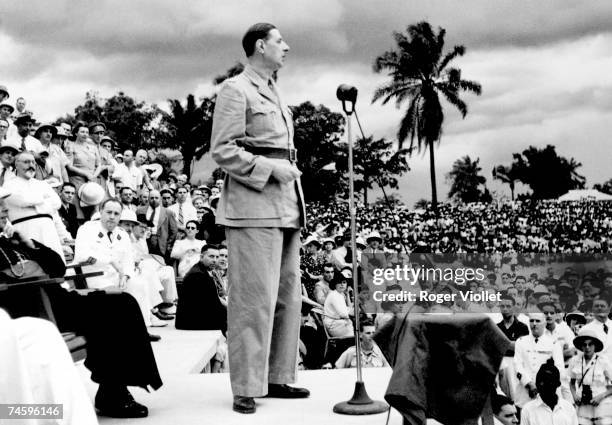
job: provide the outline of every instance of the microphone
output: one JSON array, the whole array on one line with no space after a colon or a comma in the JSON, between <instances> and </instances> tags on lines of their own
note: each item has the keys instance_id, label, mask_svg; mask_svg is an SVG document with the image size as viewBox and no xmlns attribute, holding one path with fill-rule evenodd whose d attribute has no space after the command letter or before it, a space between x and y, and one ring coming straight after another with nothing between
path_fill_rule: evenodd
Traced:
<instances>
[{"instance_id":1,"label":"microphone","mask_svg":"<svg viewBox=\"0 0 612 425\"><path fill-rule=\"evenodd\" d=\"M358 91L356 87L345 84L342 84L338 86L336 94L338 99L343 102L349 102L354 104L356 101Z\"/></svg>"}]
</instances>

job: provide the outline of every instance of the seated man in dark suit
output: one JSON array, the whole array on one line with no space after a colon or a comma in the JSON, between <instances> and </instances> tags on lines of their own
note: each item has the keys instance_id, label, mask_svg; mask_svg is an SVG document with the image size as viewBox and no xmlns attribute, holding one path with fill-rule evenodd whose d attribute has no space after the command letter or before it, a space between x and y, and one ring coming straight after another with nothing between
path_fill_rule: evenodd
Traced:
<instances>
[{"instance_id":1,"label":"seated man in dark suit","mask_svg":"<svg viewBox=\"0 0 612 425\"><path fill-rule=\"evenodd\" d=\"M227 309L220 301L215 283L212 276L212 272L215 268L219 255L219 248L213 245L204 245L201 251L200 261L192 267L190 271L185 275L182 286L182 290L178 301L175 325L177 329L192 330L221 330L224 334L227 328Z\"/></svg>"},{"instance_id":2,"label":"seated man in dark suit","mask_svg":"<svg viewBox=\"0 0 612 425\"><path fill-rule=\"evenodd\" d=\"M85 295L75 291L69 291L58 285L45 285L58 327L63 332L74 332L84 336L87 341L87 357L84 364L91 372L91 380L100 384L95 399L95 407L100 415L123 418L148 416L148 411L146 407L134 401L126 386L158 389L162 384L150 343L148 332L136 300L128 293L108 293L104 291L93 291ZM9 195L0 187L0 253L0 283L10 283L16 280L45 274L55 278L65 274L65 265L58 253L34 240L25 238L7 226L8 211L2 198ZM2 293L0 304L12 317L37 316L39 309L37 287L19 287Z\"/></svg>"},{"instance_id":3,"label":"seated man in dark suit","mask_svg":"<svg viewBox=\"0 0 612 425\"><path fill-rule=\"evenodd\" d=\"M78 229L77 213L76 208L73 202L76 192L75 186L71 183L64 183L59 194L62 204L58 212L67 230L71 235L73 239L76 238L76 234Z\"/></svg>"}]
</instances>

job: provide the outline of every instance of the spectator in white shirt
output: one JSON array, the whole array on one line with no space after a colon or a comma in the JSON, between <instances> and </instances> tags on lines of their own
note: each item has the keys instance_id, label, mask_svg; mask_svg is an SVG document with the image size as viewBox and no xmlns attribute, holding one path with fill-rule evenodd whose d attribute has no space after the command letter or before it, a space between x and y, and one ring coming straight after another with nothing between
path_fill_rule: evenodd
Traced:
<instances>
[{"instance_id":1,"label":"spectator in white shirt","mask_svg":"<svg viewBox=\"0 0 612 425\"><path fill-rule=\"evenodd\" d=\"M375 332L374 324L366 323L361 324L360 336L361 362L362 367L366 368L375 367L383 367L389 365L382 352L372 338ZM338 359L335 364L335 368L351 368L356 367L357 362L356 347L352 346L347 349Z\"/></svg>"},{"instance_id":2,"label":"spectator in white shirt","mask_svg":"<svg viewBox=\"0 0 612 425\"><path fill-rule=\"evenodd\" d=\"M323 322L330 336L335 337L350 337L354 335L353 325L350 316L352 312L351 306L347 294L347 281L342 275L340 278L331 282L330 287L331 291L326 298L324 306L324 315Z\"/></svg>"},{"instance_id":3,"label":"spectator in white shirt","mask_svg":"<svg viewBox=\"0 0 612 425\"><path fill-rule=\"evenodd\" d=\"M536 377L536 385L538 394L537 398L527 403L522 410L521 415L521 425L542 425L546 424L563 425L578 425L578 420L575 409L571 403L561 398L557 394L557 388L561 385L559 369L555 365L554 360L550 359L539 368Z\"/></svg>"},{"instance_id":4,"label":"spectator in white shirt","mask_svg":"<svg viewBox=\"0 0 612 425\"><path fill-rule=\"evenodd\" d=\"M581 351L570 360L569 373L571 378L570 387L574 401L578 407L578 415L581 423L595 424L600 425L612 423L612 366L605 357L599 355L603 348L603 343L594 330L582 329L573 342L577 349Z\"/></svg>"},{"instance_id":5,"label":"spectator in white shirt","mask_svg":"<svg viewBox=\"0 0 612 425\"><path fill-rule=\"evenodd\" d=\"M35 154L40 153L43 149L42 145L39 140L31 136L30 133L34 125L34 120L29 114L23 114L16 119L14 123L17 128L17 134L13 136L9 134L6 142L19 147L20 151L29 151Z\"/></svg>"},{"instance_id":6,"label":"spectator in white shirt","mask_svg":"<svg viewBox=\"0 0 612 425\"><path fill-rule=\"evenodd\" d=\"M191 220L185 224L186 236L184 239L176 241L171 253L171 258L175 259L179 261L178 270L178 276L183 277L200 259L201 248L206 244L206 241L196 239L195 237L197 233L198 225L197 221Z\"/></svg>"},{"instance_id":7,"label":"spectator in white shirt","mask_svg":"<svg viewBox=\"0 0 612 425\"><path fill-rule=\"evenodd\" d=\"M118 164L114 171L113 178L120 180L123 186L130 187L134 192L138 192L143 184L144 174L143 170L135 164L133 152L130 150L126 150L123 155L123 164Z\"/></svg>"},{"instance_id":8,"label":"spectator in white shirt","mask_svg":"<svg viewBox=\"0 0 612 425\"><path fill-rule=\"evenodd\" d=\"M197 212L195 208L192 203L188 201L188 190L184 187L179 187L176 192L176 203L167 208L172 211L177 220L178 230L185 230L185 225L188 221L193 220L197 220Z\"/></svg>"},{"instance_id":9,"label":"spectator in white shirt","mask_svg":"<svg viewBox=\"0 0 612 425\"><path fill-rule=\"evenodd\" d=\"M527 402L535 398L537 394L535 376L541 365L545 363L548 359L552 357L559 370L565 370L563 360L562 351L560 345L549 335L544 333L545 327L545 319L543 313L530 313L529 316L531 334L518 338L515 344L515 353L514 357L515 369L520 381L515 390L515 401L518 406L522 407Z\"/></svg>"},{"instance_id":10,"label":"spectator in white shirt","mask_svg":"<svg viewBox=\"0 0 612 425\"><path fill-rule=\"evenodd\" d=\"M594 320L586 324L582 329L591 329L598 333L604 344L604 346L601 355L606 357L609 362L612 363L612 320L609 319L610 311L611 307L610 300L602 297L594 300L592 309Z\"/></svg>"}]
</instances>

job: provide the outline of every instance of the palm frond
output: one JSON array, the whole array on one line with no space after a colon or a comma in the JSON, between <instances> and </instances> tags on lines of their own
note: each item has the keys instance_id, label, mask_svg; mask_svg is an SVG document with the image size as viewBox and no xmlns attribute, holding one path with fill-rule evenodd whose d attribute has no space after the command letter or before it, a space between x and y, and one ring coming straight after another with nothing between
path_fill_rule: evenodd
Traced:
<instances>
[{"instance_id":1,"label":"palm frond","mask_svg":"<svg viewBox=\"0 0 612 425\"><path fill-rule=\"evenodd\" d=\"M447 53L441 61L438 68L438 72L441 73L452 60L459 56L463 56L465 52L465 47L462 45L456 45L458 46L454 46L451 52Z\"/></svg>"},{"instance_id":2,"label":"palm frond","mask_svg":"<svg viewBox=\"0 0 612 425\"><path fill-rule=\"evenodd\" d=\"M450 103L458 109L462 115L464 119L468 111L466 103L462 100L461 100L457 94L451 91L445 90L440 90L448 101Z\"/></svg>"}]
</instances>

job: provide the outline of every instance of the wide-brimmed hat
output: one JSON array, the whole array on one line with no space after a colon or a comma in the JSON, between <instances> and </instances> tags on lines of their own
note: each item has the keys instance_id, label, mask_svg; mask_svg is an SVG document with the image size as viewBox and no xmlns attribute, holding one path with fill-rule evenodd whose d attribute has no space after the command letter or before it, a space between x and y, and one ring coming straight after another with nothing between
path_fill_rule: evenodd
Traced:
<instances>
[{"instance_id":1,"label":"wide-brimmed hat","mask_svg":"<svg viewBox=\"0 0 612 425\"><path fill-rule=\"evenodd\" d=\"M382 242L382 237L381 237L379 232L377 231L373 231L367 236L366 241L368 244L373 240L378 240L381 244Z\"/></svg>"},{"instance_id":2,"label":"wide-brimmed hat","mask_svg":"<svg viewBox=\"0 0 612 425\"><path fill-rule=\"evenodd\" d=\"M209 197L212 193L211 189L207 186L206 185L202 185L197 188L208 193Z\"/></svg>"},{"instance_id":3,"label":"wide-brimmed hat","mask_svg":"<svg viewBox=\"0 0 612 425\"><path fill-rule=\"evenodd\" d=\"M321 247L321 243L315 236L309 235L306 240L303 244L303 246L307 246L311 244L313 244L317 246L317 248L319 248Z\"/></svg>"},{"instance_id":4,"label":"wide-brimmed hat","mask_svg":"<svg viewBox=\"0 0 612 425\"><path fill-rule=\"evenodd\" d=\"M361 236L358 236L356 239L356 246L360 248L365 249L367 246L367 244Z\"/></svg>"},{"instance_id":5,"label":"wide-brimmed hat","mask_svg":"<svg viewBox=\"0 0 612 425\"><path fill-rule=\"evenodd\" d=\"M541 284L538 285L537 284L533 290L534 296L542 295L546 294L550 294L550 292L546 286Z\"/></svg>"},{"instance_id":6,"label":"wide-brimmed hat","mask_svg":"<svg viewBox=\"0 0 612 425\"><path fill-rule=\"evenodd\" d=\"M603 342L597 334L596 330L582 328L574 339L573 342L574 345L578 350L583 351L582 346L585 340L590 339L594 342L595 346L595 352L599 352L603 350L603 346L604 346Z\"/></svg>"},{"instance_id":7,"label":"wide-brimmed hat","mask_svg":"<svg viewBox=\"0 0 612 425\"><path fill-rule=\"evenodd\" d=\"M0 92L4 92L6 95L7 100L10 96L10 95L6 86L2 85L0 85Z\"/></svg>"},{"instance_id":8,"label":"wide-brimmed hat","mask_svg":"<svg viewBox=\"0 0 612 425\"><path fill-rule=\"evenodd\" d=\"M143 165L142 168L147 171L152 179L156 179L160 176L163 171L163 167L162 165L157 163L152 163L154 164Z\"/></svg>"},{"instance_id":9,"label":"wide-brimmed hat","mask_svg":"<svg viewBox=\"0 0 612 425\"><path fill-rule=\"evenodd\" d=\"M555 303L551 301L545 301L537 304L538 309L539 309L541 312L544 307L549 306L553 307L555 310Z\"/></svg>"},{"instance_id":10,"label":"wide-brimmed hat","mask_svg":"<svg viewBox=\"0 0 612 425\"><path fill-rule=\"evenodd\" d=\"M576 320L577 322L582 324L586 324L586 320L585 315L581 312L577 310L571 312L566 315L565 320L568 325L570 324L572 320Z\"/></svg>"},{"instance_id":11,"label":"wide-brimmed hat","mask_svg":"<svg viewBox=\"0 0 612 425\"><path fill-rule=\"evenodd\" d=\"M141 223L137 219L136 213L130 209L126 208L124 208L121 213L120 220L121 221L125 221L130 222L137 225Z\"/></svg>"},{"instance_id":12,"label":"wide-brimmed hat","mask_svg":"<svg viewBox=\"0 0 612 425\"><path fill-rule=\"evenodd\" d=\"M58 131L56 127L50 124L42 124L36 129L35 136L37 138L39 138L41 132L45 130L50 130L52 134L52 138L56 136Z\"/></svg>"},{"instance_id":13,"label":"wide-brimmed hat","mask_svg":"<svg viewBox=\"0 0 612 425\"><path fill-rule=\"evenodd\" d=\"M0 108L5 107L9 108L11 114L13 113L15 109L13 105L5 101L4 101L0 103Z\"/></svg>"},{"instance_id":14,"label":"wide-brimmed hat","mask_svg":"<svg viewBox=\"0 0 612 425\"><path fill-rule=\"evenodd\" d=\"M98 205L103 201L106 194L104 188L98 184L94 182L87 182L80 187L78 191L78 197L80 201L81 206L94 206Z\"/></svg>"},{"instance_id":15,"label":"wide-brimmed hat","mask_svg":"<svg viewBox=\"0 0 612 425\"><path fill-rule=\"evenodd\" d=\"M322 238L322 243L323 247L326 243L332 243L334 247L336 247L336 243L335 243L334 239L330 238L324 238L323 240Z\"/></svg>"},{"instance_id":16,"label":"wide-brimmed hat","mask_svg":"<svg viewBox=\"0 0 612 425\"><path fill-rule=\"evenodd\" d=\"M30 122L34 123L36 121L35 120L30 114L26 113L22 113L14 120L14 124L17 125Z\"/></svg>"},{"instance_id":17,"label":"wide-brimmed hat","mask_svg":"<svg viewBox=\"0 0 612 425\"><path fill-rule=\"evenodd\" d=\"M7 151L12 151L14 155L18 154L20 151L20 147L17 146L8 141L4 141L0 146L0 154L2 154Z\"/></svg>"}]
</instances>

